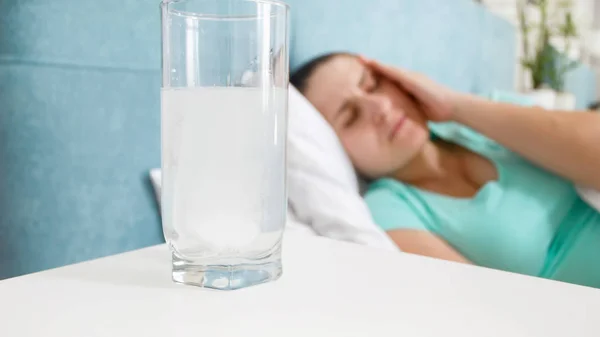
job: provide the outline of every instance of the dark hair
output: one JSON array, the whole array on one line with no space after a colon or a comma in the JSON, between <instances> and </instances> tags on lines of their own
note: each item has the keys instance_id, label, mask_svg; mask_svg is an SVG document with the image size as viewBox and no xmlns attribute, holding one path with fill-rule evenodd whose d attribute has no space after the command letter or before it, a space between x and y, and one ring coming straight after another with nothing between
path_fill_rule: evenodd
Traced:
<instances>
[{"instance_id":1,"label":"dark hair","mask_svg":"<svg viewBox=\"0 0 600 337\"><path fill-rule=\"evenodd\" d=\"M321 55L305 63L293 73L290 77L290 83L303 94L305 92L308 81L317 68L326 63L335 57L340 56L354 56L353 54L346 52L333 52Z\"/></svg>"}]
</instances>

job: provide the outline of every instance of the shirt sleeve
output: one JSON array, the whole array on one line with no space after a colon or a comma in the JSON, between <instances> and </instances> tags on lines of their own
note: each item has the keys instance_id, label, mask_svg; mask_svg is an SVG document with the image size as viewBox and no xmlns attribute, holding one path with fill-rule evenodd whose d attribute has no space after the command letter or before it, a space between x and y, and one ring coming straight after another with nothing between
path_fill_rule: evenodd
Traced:
<instances>
[{"instance_id":1,"label":"shirt sleeve","mask_svg":"<svg viewBox=\"0 0 600 337\"><path fill-rule=\"evenodd\" d=\"M369 208L375 223L385 231L400 229L412 229L429 231L424 220L416 207L412 207L409 202L390 189L382 188L378 188L370 191L365 195L365 200Z\"/></svg>"}]
</instances>

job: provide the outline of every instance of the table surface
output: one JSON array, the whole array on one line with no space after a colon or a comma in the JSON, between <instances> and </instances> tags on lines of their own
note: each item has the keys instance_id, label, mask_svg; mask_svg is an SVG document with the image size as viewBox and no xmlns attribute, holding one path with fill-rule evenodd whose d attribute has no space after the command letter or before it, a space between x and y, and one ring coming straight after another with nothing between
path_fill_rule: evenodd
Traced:
<instances>
[{"instance_id":1,"label":"table surface","mask_svg":"<svg viewBox=\"0 0 600 337\"><path fill-rule=\"evenodd\" d=\"M0 336L86 337L153 336L259 336L263 337L314 336L436 336L569 337L600 336L600 290L405 254L377 250L353 244L295 234L287 234L284 241L283 276L278 281L231 292L221 292L174 284L170 278L170 253L165 245L158 246L12 279L0 281Z\"/></svg>"}]
</instances>

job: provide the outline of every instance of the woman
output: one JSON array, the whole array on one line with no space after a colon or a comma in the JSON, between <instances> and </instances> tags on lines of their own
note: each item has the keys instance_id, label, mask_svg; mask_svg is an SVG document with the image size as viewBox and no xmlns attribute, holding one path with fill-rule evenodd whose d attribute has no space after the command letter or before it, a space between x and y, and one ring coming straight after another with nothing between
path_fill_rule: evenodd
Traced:
<instances>
[{"instance_id":1,"label":"woman","mask_svg":"<svg viewBox=\"0 0 600 337\"><path fill-rule=\"evenodd\" d=\"M349 54L337 53L320 57L306 64L291 77L291 81L322 114L334 129L358 172L372 183L365 197L376 223L384 229L402 251L591 286L600 287L600 215L576 195L574 183L600 190L600 115L585 112L555 113L536 108L504 104L453 91L420 75ZM430 136L428 122L454 122L493 141L484 142L475 137L466 137L462 142L449 142Z\"/></svg>"}]
</instances>

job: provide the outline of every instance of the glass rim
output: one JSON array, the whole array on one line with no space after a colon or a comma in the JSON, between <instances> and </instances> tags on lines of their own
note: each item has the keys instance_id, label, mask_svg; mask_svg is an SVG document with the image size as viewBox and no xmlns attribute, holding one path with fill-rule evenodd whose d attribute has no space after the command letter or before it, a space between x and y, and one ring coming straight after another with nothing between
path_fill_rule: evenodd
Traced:
<instances>
[{"instance_id":1,"label":"glass rim","mask_svg":"<svg viewBox=\"0 0 600 337\"><path fill-rule=\"evenodd\" d=\"M283 8L288 12L291 6L282 0L235 0L241 2L251 2L271 5L271 6ZM167 7L172 4L183 2L200 1L209 1L207 0L161 0L160 7ZM197 16L202 17L211 18L222 17L224 18L229 16L215 15L206 15L196 14ZM214 0L217 1L219 0Z\"/></svg>"}]
</instances>

